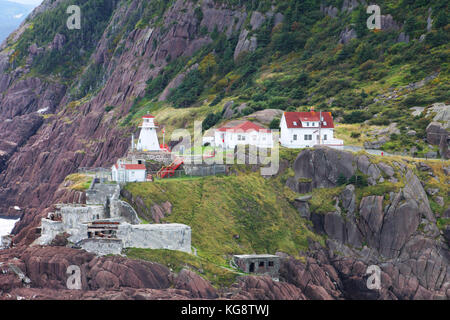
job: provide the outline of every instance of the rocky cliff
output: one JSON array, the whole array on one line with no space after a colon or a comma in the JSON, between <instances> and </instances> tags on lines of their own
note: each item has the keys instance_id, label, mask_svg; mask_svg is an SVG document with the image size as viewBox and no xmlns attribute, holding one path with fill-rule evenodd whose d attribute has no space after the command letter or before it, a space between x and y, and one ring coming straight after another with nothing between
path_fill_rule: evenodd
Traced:
<instances>
[{"instance_id":1,"label":"rocky cliff","mask_svg":"<svg viewBox=\"0 0 450 320\"><path fill-rule=\"evenodd\" d=\"M370 49L363 45L357 50L351 39L362 36L346 25L335 25L338 19L325 19L326 30L307 43L301 29L313 27L312 18L295 17L294 10L285 15L270 5L256 6L244 1L235 6L226 1L80 1L86 11L87 31L70 33L65 27L67 0L46 0L0 47L0 214L22 218L13 231L17 247L0 253L5 272L0 278L1 297L58 298L199 298L302 299L380 298L400 299L448 297L448 227L442 228L442 218L448 218L448 183L439 178L438 170L425 164L412 168L416 164L372 162L367 156L322 150L302 152L291 166L296 175L287 183L297 193L333 189L331 210L323 212L312 203L294 204L300 208L301 215L311 220L315 231L328 237L326 248L313 242L304 262L285 255L281 271L284 281L277 283L267 278L244 277L223 292L212 287L207 281L188 271L177 274L158 264L130 261L115 257L97 258L78 250L58 247L27 248L37 237L36 228L55 202L84 202L84 194L64 187L64 178L81 167L107 167L127 152L131 134L136 132L135 117L169 98L171 90L180 86L191 71L208 70L206 56L223 51L241 68L238 72L221 65L226 75L211 86L222 90L196 97L194 104L205 98L208 112L221 113L222 106L214 107L216 97L246 87L249 77L261 67L265 81L280 72L281 78L273 82L256 83L250 91L234 93L238 109L230 110L232 115L245 115L264 108L263 104L286 109L288 104L297 106L323 102L339 109L350 100L355 110L368 102L352 95L342 96L338 92L352 86L351 81L327 81L312 77L328 75L337 70L321 69L328 60L332 66L359 52L357 69L364 62L364 70L377 67L376 57L363 57ZM80 292L64 291L64 268L73 261L83 266L85 290ZM276 63L274 69L265 70L260 56L278 57L288 53L282 47L305 50L293 53L305 61L301 70L314 71L309 75L299 74L288 59ZM380 265L383 271L383 291L375 293L364 286L366 267L371 264ZM337 7L320 7L309 3L303 7L297 6L296 12L313 12L312 17L337 16ZM433 101L418 101L425 103L445 100L445 68L433 84ZM167 121L175 127L188 127L185 117L206 116L195 109L191 112L181 112ZM242 59L246 52L252 52L265 45L276 51L258 53L259 65ZM211 47L191 63L190 59L222 35L231 48ZM46 14L56 17L44 36L33 34L34 29L46 27L40 20ZM13 262L31 279L31 285L25 283L6 266ZM429 127L430 143L441 144L431 136L445 132L436 124ZM359 5L359 1L344 1L341 12L350 12ZM439 51L438 30L426 36L438 44L422 43ZM370 188L362 193L354 176L365 177ZM425 62L433 68L441 68L442 54ZM383 23L395 32L401 27L389 16ZM315 51L321 54L328 49L338 60L318 56L308 60ZM89 21L94 6L102 12L102 19ZM319 43L350 43L348 47L326 48ZM158 222L167 212L154 209L150 216ZM371 80L384 78L383 73L372 71L367 73ZM394 116L375 105L374 110L384 118ZM294 72L283 79L282 67ZM286 28L288 38L276 33ZM328 94L339 96L335 105ZM279 37L268 46L271 34ZM284 19L289 19L290 26L282 27ZM162 80L156 90L153 79ZM348 185L337 190L344 179ZM391 55L393 63L402 57ZM328 31L334 39L323 38ZM265 94L276 97L268 102ZM398 45L391 52L402 52Z\"/></svg>"},{"instance_id":2,"label":"rocky cliff","mask_svg":"<svg viewBox=\"0 0 450 320\"><path fill-rule=\"evenodd\" d=\"M332 265L338 275L347 298L420 299L436 298L449 299L449 252L448 225L440 230L438 220L446 219L450 208L447 200L440 212L432 212L429 200L433 194L427 186L434 181L442 179L444 196L448 197L448 163L435 163L433 168L423 163L389 159L385 161L363 154L355 154L323 148L312 150L306 150L300 153L294 163L295 176L287 184L296 190L299 186L293 180L309 179L312 189L319 188L313 194L310 207L307 203L299 207L300 212L311 220L316 231L327 235L328 253L320 259L325 263ZM363 280L368 265L379 265L382 271L382 291L375 293L364 289ZM328 198L329 207L322 202L320 208L315 205L314 197L318 197L321 192ZM357 174L362 182L367 179L367 184L359 182L344 184L347 179L352 180ZM419 179L416 174L421 174L423 181Z\"/></svg>"}]
</instances>

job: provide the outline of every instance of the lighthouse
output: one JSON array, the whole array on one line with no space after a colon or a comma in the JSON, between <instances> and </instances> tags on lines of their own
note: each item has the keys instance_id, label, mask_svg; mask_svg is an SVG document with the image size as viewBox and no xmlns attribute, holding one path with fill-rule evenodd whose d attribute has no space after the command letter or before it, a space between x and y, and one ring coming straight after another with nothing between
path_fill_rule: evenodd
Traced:
<instances>
[{"instance_id":1,"label":"lighthouse","mask_svg":"<svg viewBox=\"0 0 450 320\"><path fill-rule=\"evenodd\" d=\"M139 139L137 145L137 151L160 151L160 146L158 140L156 131L157 125L154 120L156 118L153 116L148 114L142 117L144 121L140 127L141 129Z\"/></svg>"}]
</instances>

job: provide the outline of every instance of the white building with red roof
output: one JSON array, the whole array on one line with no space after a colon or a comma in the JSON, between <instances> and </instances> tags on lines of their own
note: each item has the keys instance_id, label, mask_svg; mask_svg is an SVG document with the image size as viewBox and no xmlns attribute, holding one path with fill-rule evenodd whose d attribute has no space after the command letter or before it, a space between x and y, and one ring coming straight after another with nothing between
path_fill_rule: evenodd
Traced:
<instances>
[{"instance_id":1,"label":"white building with red roof","mask_svg":"<svg viewBox=\"0 0 450 320\"><path fill-rule=\"evenodd\" d=\"M116 164L112 165L112 180L120 183L135 182L142 182L146 181L146 168L145 164L136 163L132 163L124 159L119 159Z\"/></svg>"},{"instance_id":2,"label":"white building with red roof","mask_svg":"<svg viewBox=\"0 0 450 320\"><path fill-rule=\"evenodd\" d=\"M149 114L143 116L143 122L141 126L140 125L141 130L138 142L136 148L139 151L161 151L160 144L159 144L156 130L158 127L155 121L155 117Z\"/></svg>"},{"instance_id":3,"label":"white building with red roof","mask_svg":"<svg viewBox=\"0 0 450 320\"><path fill-rule=\"evenodd\" d=\"M233 126L225 126L215 130L214 135L214 146L226 149L234 149L238 145L252 145L261 148L272 148L273 144L272 131L249 121L246 121Z\"/></svg>"},{"instance_id":4,"label":"white building with red roof","mask_svg":"<svg viewBox=\"0 0 450 320\"><path fill-rule=\"evenodd\" d=\"M285 147L292 148L306 148L320 145L325 146L341 148L343 147L343 140L337 139L334 138L334 127L333 118L330 112L317 112L312 109L308 112L284 112L280 122L280 144Z\"/></svg>"}]
</instances>

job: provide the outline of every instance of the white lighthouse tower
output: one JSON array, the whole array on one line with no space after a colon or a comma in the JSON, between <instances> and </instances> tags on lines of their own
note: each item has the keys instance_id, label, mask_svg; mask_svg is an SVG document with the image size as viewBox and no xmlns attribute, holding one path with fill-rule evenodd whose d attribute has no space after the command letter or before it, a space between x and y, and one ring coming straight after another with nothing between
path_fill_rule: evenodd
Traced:
<instances>
[{"instance_id":1,"label":"white lighthouse tower","mask_svg":"<svg viewBox=\"0 0 450 320\"><path fill-rule=\"evenodd\" d=\"M155 117L148 114L143 117L143 123L141 127L140 125L141 130L139 138L137 145L137 151L160 151L160 146L158 140L156 131L157 125L154 121Z\"/></svg>"}]
</instances>

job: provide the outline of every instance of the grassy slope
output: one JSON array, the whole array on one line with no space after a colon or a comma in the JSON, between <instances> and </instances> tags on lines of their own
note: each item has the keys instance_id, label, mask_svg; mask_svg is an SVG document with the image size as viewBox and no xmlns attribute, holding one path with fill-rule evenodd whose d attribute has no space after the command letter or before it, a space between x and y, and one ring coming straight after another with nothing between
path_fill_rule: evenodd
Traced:
<instances>
[{"instance_id":1,"label":"grassy slope","mask_svg":"<svg viewBox=\"0 0 450 320\"><path fill-rule=\"evenodd\" d=\"M296 195L282 185L278 179L264 179L257 173L251 173L225 177L211 177L189 180L179 180L175 179L160 181L153 183L142 183L128 184L125 188L132 193L134 197L138 196L143 199L147 207L167 201L173 203L173 213L164 221L188 224L192 229L192 245L198 249L199 256L219 264L224 264L232 254L255 253L274 253L278 251L286 252L299 258L299 251L308 249L307 239L321 240L322 239L307 229L307 222L299 217L298 211L288 202Z\"/></svg>"},{"instance_id":2,"label":"grassy slope","mask_svg":"<svg viewBox=\"0 0 450 320\"><path fill-rule=\"evenodd\" d=\"M190 269L212 282L210 283L217 288L224 287L229 287L241 273L231 270L226 266L221 266L210 262L203 258L178 251L166 250L156 250L146 249L130 248L125 250L125 254L132 259L138 259L155 262L156 261L164 265L174 272L178 273L181 269L186 268Z\"/></svg>"},{"instance_id":3,"label":"grassy slope","mask_svg":"<svg viewBox=\"0 0 450 320\"><path fill-rule=\"evenodd\" d=\"M336 118L343 116L345 121L357 123L337 130L337 136L352 144L361 145L367 140L377 138L366 135L375 126L385 126L394 121L398 123L402 133L401 138L385 144L386 151L404 151L416 147L419 156L429 150L423 140L430 118L412 117L408 108L415 106L426 106L434 102L449 102L449 25L438 16L448 11L448 4L442 0L431 3L405 0L377 0L384 15L391 14L396 22L407 22L400 31L369 32L365 26L368 15L360 8L350 13L340 13L336 19L326 17L319 11L320 3L312 0L297 1L281 0L276 2L275 10L285 15L285 21L275 28L268 19L260 29L250 33L258 37L258 49L254 53L243 55L235 62L232 57L239 33L233 34L230 40L216 32L209 33L214 42L195 53L193 57L173 59L164 70L164 77L148 79L147 96L138 99L127 115L117 121L120 125L136 127L141 116L148 111L154 113L160 123L166 125L166 139L175 128L193 129L193 119L202 120L212 114L217 115L217 124L222 124L221 111L226 101L233 100L236 105L246 103L247 107L238 118L258 110L269 108L289 110L307 110L312 104L323 110L331 110ZM36 17L18 42L8 44L7 49L17 50L11 60L14 66L24 65L28 46L32 43L44 46L51 42L57 32L65 34L69 41L63 52L55 56L43 55L33 63L31 74L47 79L56 79L69 85L73 100L69 107L95 95L104 83L104 69L89 63L89 57L112 15L114 8L103 0L83 0L81 4L86 25L76 38L65 29L65 9L70 2L65 1L55 10ZM161 26L163 14L173 1L152 0L144 3L114 28L106 30L111 53L118 57L124 51L123 42L133 30ZM197 62L201 67L200 76L193 81L193 77L187 76L188 85L174 91L174 95L184 99L170 99L166 103L157 102L157 97L169 81ZM244 25L248 26L252 10L266 12L273 4L268 0L254 1L216 0L232 6L245 3L249 16ZM390 88L399 89L409 83L419 81L435 72L439 73L438 77L421 88L411 92L401 89L395 99L382 99L380 95L391 96ZM358 38L345 46L338 43L340 32L350 25L358 31ZM434 22L432 30L422 42L418 41L419 36L425 34L429 7L433 8L432 17ZM401 31L410 34L410 43L395 43ZM80 38L86 39L81 56L75 48ZM364 116L357 119L345 119L350 114L362 111ZM342 0L329 0L324 3L341 8ZM408 137L404 134L412 128L418 132L418 137ZM120 115L120 106L104 106L112 109ZM365 119L370 119L370 126L360 126ZM359 130L362 134L360 138L350 137ZM121 1L119 6L128 5L128 1ZM189 100L180 108L180 101ZM195 98L191 99L194 88Z\"/></svg>"}]
</instances>

